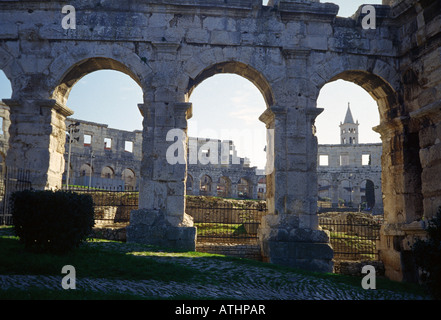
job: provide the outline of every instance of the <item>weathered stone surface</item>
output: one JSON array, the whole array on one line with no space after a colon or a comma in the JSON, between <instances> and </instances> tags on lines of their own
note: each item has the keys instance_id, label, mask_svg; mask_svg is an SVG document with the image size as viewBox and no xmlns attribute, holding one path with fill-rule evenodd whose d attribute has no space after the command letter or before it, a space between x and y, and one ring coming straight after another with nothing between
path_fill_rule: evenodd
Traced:
<instances>
[{"instance_id":1,"label":"weathered stone surface","mask_svg":"<svg viewBox=\"0 0 441 320\"><path fill-rule=\"evenodd\" d=\"M275 263L302 268L306 267L314 271L333 272L333 251L329 243L329 231L309 229L300 227L299 217L293 214L286 214L284 215L268 215L262 218L262 222L258 232L259 239L261 243L261 247L263 259Z\"/></svg>"},{"instance_id":2,"label":"weathered stone surface","mask_svg":"<svg viewBox=\"0 0 441 320\"><path fill-rule=\"evenodd\" d=\"M132 211L130 219L130 225L126 228L127 238L127 242L133 242L160 246L185 250L194 251L196 242L196 229L193 225L191 217L190 218L187 214L184 220L170 222L169 218L165 216L165 214L159 211L142 209Z\"/></svg>"},{"instance_id":3,"label":"weathered stone surface","mask_svg":"<svg viewBox=\"0 0 441 320\"><path fill-rule=\"evenodd\" d=\"M80 78L96 70L111 69L127 74L142 87L144 98L142 110L144 117L142 151L140 208L160 212L172 219L185 220L185 193L169 195L170 183L184 182L186 178L186 164L174 168L167 163L164 153L168 145L163 134L175 126L185 129L187 116L174 108L176 103L188 102L188 97L196 86L216 73L235 73L252 81L263 94L268 110L262 119L274 135L267 141L274 170L267 176L267 201L270 214L279 216L280 228L269 220L263 230L273 237L284 239L296 228L318 230L314 219L317 197L317 144L313 129L314 121L320 110L315 110L319 91L326 83L337 80L351 81L363 87L378 103L381 124L375 129L381 134L383 143L382 166L382 186L385 217L388 223L402 225L432 215L440 203L441 187L431 182L440 170L437 164L439 140L423 129L440 126L439 105L441 94L439 87L441 64L439 57L439 1L385 0L383 6L376 6L378 24L375 30L364 30L361 25L363 14L360 9L352 18L337 18L338 6L313 0L274 0L265 5L256 0L225 1L185 0L179 2L158 0L126 3L121 1L104 1L96 11L96 4L86 0L73 0L68 3L77 9L76 29L64 30L61 26L63 2L3 1L0 5L0 67L11 81L13 96L6 103L10 109L9 146L6 161L8 165L30 169L34 188L41 189L60 187L64 168L65 118L72 114L65 106L70 90ZM398 236L382 234L385 262L386 274L408 274L406 262L398 263L408 252L405 247L387 245L400 243ZM280 261L294 265L322 269L329 268L328 260L291 254L291 258ZM148 226L150 239L158 238L158 242L179 245L181 240L166 240L166 230L177 227L166 224ZM290 242L276 241L269 244L264 241L262 245L272 252L284 251ZM297 216L299 221L283 226L287 220L286 215ZM307 158L292 157L294 148ZM192 238L190 229L183 233L181 239ZM314 250L327 258L326 250ZM295 184L294 178L304 185L303 189Z\"/></svg>"}]
</instances>

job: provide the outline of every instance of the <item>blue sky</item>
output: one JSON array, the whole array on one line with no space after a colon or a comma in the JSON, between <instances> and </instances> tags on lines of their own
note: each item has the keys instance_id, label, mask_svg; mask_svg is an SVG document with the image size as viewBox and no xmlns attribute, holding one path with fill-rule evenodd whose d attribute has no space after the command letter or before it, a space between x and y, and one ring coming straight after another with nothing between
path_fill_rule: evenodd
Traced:
<instances>
[{"instance_id":1,"label":"blue sky","mask_svg":"<svg viewBox=\"0 0 441 320\"><path fill-rule=\"evenodd\" d=\"M189 135L221 139L231 139L235 141L239 156L250 158L251 164L263 168L265 164L265 126L257 119L266 108L262 95L251 82L238 76L222 74L211 77L200 84L191 95L190 100L193 104L193 118L189 120ZM143 102L142 91L133 80L124 74L113 71L98 71L84 77L74 87L66 104L75 112L74 117L81 119L107 124L111 127L130 131L142 128L142 118L136 105ZM323 144L339 143L339 124L344 118L349 101L354 118L360 121L360 143L381 142L378 134L372 131L372 127L379 124L379 116L377 104L361 87L344 81L337 81L323 86L316 106L326 109L316 120L318 141ZM345 0L325 1L320 2L333 2L340 6L339 16L345 17L350 16L363 4L381 4L381 0ZM4 75L0 70L0 98L10 98L12 88Z\"/></svg>"}]
</instances>

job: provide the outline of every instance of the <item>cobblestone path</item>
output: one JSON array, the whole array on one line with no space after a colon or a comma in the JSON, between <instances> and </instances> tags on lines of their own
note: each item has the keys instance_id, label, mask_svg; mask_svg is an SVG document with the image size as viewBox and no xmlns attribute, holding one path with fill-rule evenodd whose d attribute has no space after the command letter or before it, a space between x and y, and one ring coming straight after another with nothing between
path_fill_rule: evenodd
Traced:
<instances>
[{"instance_id":1,"label":"cobblestone path","mask_svg":"<svg viewBox=\"0 0 441 320\"><path fill-rule=\"evenodd\" d=\"M382 289L377 286L377 290L364 290L361 286L355 286L317 277L313 275L305 275L285 270L281 271L268 268L217 259L204 259L162 252L150 252L146 253L133 251L133 245L127 250L127 246L108 243L109 248L132 252L137 255L146 255L159 261L176 263L183 266L197 269L201 275L210 274L208 283L170 282L151 280L132 281L94 278L78 278L76 282L76 288L104 293L115 292L127 294L132 294L145 297L168 298L183 296L212 299L285 300L360 300L413 300L426 299L426 297L400 292L395 292ZM0 275L0 285L1 289L14 288L28 289L34 287L62 290L61 283L63 275L58 276L20 275Z\"/></svg>"}]
</instances>

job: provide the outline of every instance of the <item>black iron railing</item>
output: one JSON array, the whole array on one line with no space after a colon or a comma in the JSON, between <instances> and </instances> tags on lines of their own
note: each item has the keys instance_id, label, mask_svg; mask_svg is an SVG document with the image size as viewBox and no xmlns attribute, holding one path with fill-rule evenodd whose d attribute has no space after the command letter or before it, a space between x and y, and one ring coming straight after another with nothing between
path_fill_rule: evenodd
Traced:
<instances>
[{"instance_id":1,"label":"black iron railing","mask_svg":"<svg viewBox=\"0 0 441 320\"><path fill-rule=\"evenodd\" d=\"M197 235L198 241L205 241L210 239L217 242L234 242L238 240L243 240L248 239L257 241L257 230L261 222L262 217L267 214L266 202L256 202L252 201L246 202L233 202L223 201L205 202L203 201L199 203L193 202L187 202L186 213L193 217L195 226L197 227Z\"/></svg>"},{"instance_id":2,"label":"black iron railing","mask_svg":"<svg viewBox=\"0 0 441 320\"><path fill-rule=\"evenodd\" d=\"M333 218L319 218L319 224L324 230L328 230L330 233L330 241L334 251L334 259L339 260L378 260L378 254L377 241L379 240L380 230L383 221L379 216L373 217L368 215L364 218L359 216L355 218L349 215L350 218L339 219Z\"/></svg>"},{"instance_id":3,"label":"black iron railing","mask_svg":"<svg viewBox=\"0 0 441 320\"><path fill-rule=\"evenodd\" d=\"M94 188L80 187L68 187L64 186L62 190L66 190L78 193L91 195L94 203L95 221L96 226L113 224L118 223L129 223L130 219L130 211L138 209L139 193L137 189L130 187L98 187Z\"/></svg>"},{"instance_id":4,"label":"black iron railing","mask_svg":"<svg viewBox=\"0 0 441 320\"><path fill-rule=\"evenodd\" d=\"M30 181L30 171L24 169L8 167L4 167L0 174L0 225L13 225L10 198L13 192L32 189L32 185Z\"/></svg>"}]
</instances>

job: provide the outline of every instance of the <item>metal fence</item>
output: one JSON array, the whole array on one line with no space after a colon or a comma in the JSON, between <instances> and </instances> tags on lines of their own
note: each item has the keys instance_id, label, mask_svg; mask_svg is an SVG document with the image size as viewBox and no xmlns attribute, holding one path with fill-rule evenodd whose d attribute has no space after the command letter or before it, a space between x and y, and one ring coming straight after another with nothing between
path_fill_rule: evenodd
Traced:
<instances>
[{"instance_id":1,"label":"metal fence","mask_svg":"<svg viewBox=\"0 0 441 320\"><path fill-rule=\"evenodd\" d=\"M242 251L239 255L251 248L256 251L255 255L258 255L258 242L257 231L263 216L267 214L266 201L229 201L203 200L210 197L193 197L186 200L186 213L193 217L197 230L198 246L219 244ZM334 259L339 260L378 260L378 253L377 244L380 228L383 222L382 216L373 216L368 215L364 218L347 213L345 218L319 217L319 225L325 230L329 230L331 244L334 250ZM68 190L83 194L91 194L94 204L96 226L102 226L129 223L131 211L138 209L139 193L136 188L122 187L91 188L83 187L69 188L63 187L63 190ZM0 176L0 224L12 224L12 218L9 197L13 192L32 188L29 171L9 168Z\"/></svg>"},{"instance_id":2,"label":"metal fence","mask_svg":"<svg viewBox=\"0 0 441 320\"><path fill-rule=\"evenodd\" d=\"M319 225L325 230L330 230L330 241L334 251L334 259L339 260L379 260L378 254L377 241L379 240L380 232L380 228L383 222L382 217L377 216L373 217L368 215L364 218L359 216L355 217L349 214L345 219L342 219L319 217Z\"/></svg>"},{"instance_id":3,"label":"metal fence","mask_svg":"<svg viewBox=\"0 0 441 320\"><path fill-rule=\"evenodd\" d=\"M17 191L21 191L25 190L32 189L32 185L30 181L30 171L23 169L8 167L4 167L0 175L0 225L12 225L13 223L11 208L10 198L12 194Z\"/></svg>"},{"instance_id":4,"label":"metal fence","mask_svg":"<svg viewBox=\"0 0 441 320\"><path fill-rule=\"evenodd\" d=\"M68 188L64 186L63 190L75 192L81 194L90 194L94 202L95 220L95 225L98 226L111 225L120 223L125 224L129 223L130 219L130 211L138 209L139 193L137 189L129 187L110 187L92 188L82 187Z\"/></svg>"},{"instance_id":5,"label":"metal fence","mask_svg":"<svg viewBox=\"0 0 441 320\"><path fill-rule=\"evenodd\" d=\"M204 202L196 203L187 201L186 209L186 213L193 217L195 225L197 228L197 235L198 241L235 242L247 240L252 241L257 241L257 230L260 224L262 217L267 214L266 202L228 202L224 201L212 202Z\"/></svg>"}]
</instances>

